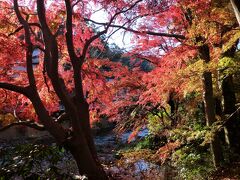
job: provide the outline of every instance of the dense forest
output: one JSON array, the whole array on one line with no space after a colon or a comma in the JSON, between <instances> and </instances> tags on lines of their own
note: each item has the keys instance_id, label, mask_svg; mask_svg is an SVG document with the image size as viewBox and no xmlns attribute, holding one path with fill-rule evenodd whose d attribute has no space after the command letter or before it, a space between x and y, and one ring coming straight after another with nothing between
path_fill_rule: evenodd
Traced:
<instances>
[{"instance_id":1,"label":"dense forest","mask_svg":"<svg viewBox=\"0 0 240 180\"><path fill-rule=\"evenodd\" d=\"M240 27L240 1L236 0L106 0L1 0L0 5L0 171L0 179L87 179L91 180L122 179L240 179L240 53L239 49ZM27 133L31 129L42 132L32 139L32 133ZM10 129L15 130L13 134L17 138L11 138ZM107 138L108 144L103 144ZM3 134L7 132L7 139Z\"/></svg>"}]
</instances>

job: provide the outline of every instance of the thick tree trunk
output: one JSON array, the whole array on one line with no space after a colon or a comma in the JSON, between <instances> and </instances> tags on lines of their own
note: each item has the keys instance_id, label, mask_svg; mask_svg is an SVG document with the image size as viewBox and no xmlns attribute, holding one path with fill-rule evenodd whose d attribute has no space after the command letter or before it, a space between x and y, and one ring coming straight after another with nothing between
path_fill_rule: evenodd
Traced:
<instances>
[{"instance_id":1,"label":"thick tree trunk","mask_svg":"<svg viewBox=\"0 0 240 180\"><path fill-rule=\"evenodd\" d=\"M68 136L64 128L63 128L58 124L54 123L46 110L43 105L37 93L33 91L32 98L32 102L41 122L43 123L50 134L56 139L59 144L64 144L66 149L70 151L74 158L78 166L79 171L80 175L86 175L89 180L104 180L108 179L108 178L102 167L98 160L92 135L91 134L90 124L85 123L81 125L85 127L80 127L80 130L74 131L75 128L73 128L73 132ZM81 122L89 122L89 118L88 105L84 112L82 108ZM76 117L76 122L79 122L79 117Z\"/></svg>"},{"instance_id":2,"label":"thick tree trunk","mask_svg":"<svg viewBox=\"0 0 240 180\"><path fill-rule=\"evenodd\" d=\"M203 81L204 89L203 88L204 93L203 96L205 109L205 113L207 126L211 126L216 120L215 115L215 104L213 95L212 82L212 76L211 72L204 72L203 77ZM223 158L220 141L218 135L218 133L214 138L210 144L211 149L212 153L214 166L216 167L216 168L220 166L221 160L222 162Z\"/></svg>"},{"instance_id":3,"label":"thick tree trunk","mask_svg":"<svg viewBox=\"0 0 240 180\"><path fill-rule=\"evenodd\" d=\"M76 161L79 171L80 174L82 175L86 175L89 180L107 180L108 178L106 174L98 162L98 161L91 151L91 148L89 148L87 140L84 136L83 133L78 133L77 135L72 137L72 139L68 142L68 146L67 147L70 151Z\"/></svg>"},{"instance_id":4,"label":"thick tree trunk","mask_svg":"<svg viewBox=\"0 0 240 180\"><path fill-rule=\"evenodd\" d=\"M89 107L88 103L85 101L82 102L80 106L77 106L82 108L77 111L79 111L78 113L80 117L81 121L80 121L82 128L84 134L88 144L88 148L89 147L92 154L95 158L96 160L97 158L97 154L94 142L92 133L90 125Z\"/></svg>"},{"instance_id":5,"label":"thick tree trunk","mask_svg":"<svg viewBox=\"0 0 240 180\"><path fill-rule=\"evenodd\" d=\"M79 106L77 107L81 107L81 111L79 108L79 114L81 121L80 121L83 133L87 143L88 148L91 153L93 160L94 158L95 163L98 168L98 170L103 174L99 177L103 176L101 177L106 177L106 175L102 168L101 164L98 158L96 148L95 146L93 137L90 125L89 107L88 103L86 101L82 101L84 102Z\"/></svg>"},{"instance_id":6,"label":"thick tree trunk","mask_svg":"<svg viewBox=\"0 0 240 180\"><path fill-rule=\"evenodd\" d=\"M205 112L206 122L207 126L211 126L216 120L215 114L216 116L215 109L215 103L213 93L212 74L211 72L205 71L203 74L203 79L202 77L203 85L203 99L205 108ZM210 144L213 160L214 165L216 168L220 166L220 164L223 159L223 157L220 142L218 135L217 133L216 135ZM205 62L206 63L210 62L210 56L209 47L206 45L204 45L199 48L200 57L201 57Z\"/></svg>"}]
</instances>

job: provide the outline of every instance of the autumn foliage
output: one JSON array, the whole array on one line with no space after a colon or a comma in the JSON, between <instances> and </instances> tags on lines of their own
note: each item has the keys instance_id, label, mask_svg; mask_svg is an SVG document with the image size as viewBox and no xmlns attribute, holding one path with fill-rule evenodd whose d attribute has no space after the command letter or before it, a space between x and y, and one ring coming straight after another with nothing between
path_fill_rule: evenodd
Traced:
<instances>
[{"instance_id":1,"label":"autumn foliage","mask_svg":"<svg viewBox=\"0 0 240 180\"><path fill-rule=\"evenodd\" d=\"M134 139L138 132L148 124L149 114L159 117L162 126L168 130L183 125L187 121L189 113L186 109L190 107L193 109L203 102L205 107L205 115L206 125L211 126L216 120L214 107L207 108L218 98L226 100L223 88L217 84L224 82L224 77L231 77L237 70L222 75L222 69L230 67L230 61L238 64L234 59L239 37L239 27L229 1L183 0L138 0L133 2L120 0L86 1L70 0L60 1L28 0L5 0L0 2L0 112L3 114L12 113L15 122L28 119L24 125L48 131L54 136L58 143L69 149L78 163L80 173L86 173L92 179L98 176L103 179L107 179L96 156L96 152L91 134L90 125L104 117L117 122L120 133L128 128L134 130L129 139ZM122 31L122 42L126 38L131 39L131 47L122 51L119 59L115 60L107 56L107 49L111 46L106 42L116 31ZM98 11L102 12L105 20L99 22L91 18ZM65 112L66 118L61 120L53 115L62 108ZM167 144L172 146L171 151L180 146L178 141ZM68 121L70 126L66 128L61 125L61 121ZM120 61L124 58L128 58L129 62L126 66ZM225 112L223 107L223 112L217 115L224 119L224 114L234 113ZM158 151L168 151L166 144ZM189 103L187 98L194 94L193 100ZM12 123L12 119L7 123L1 123L5 126ZM182 111L178 109L180 103ZM88 162L86 168L84 162Z\"/></svg>"}]
</instances>

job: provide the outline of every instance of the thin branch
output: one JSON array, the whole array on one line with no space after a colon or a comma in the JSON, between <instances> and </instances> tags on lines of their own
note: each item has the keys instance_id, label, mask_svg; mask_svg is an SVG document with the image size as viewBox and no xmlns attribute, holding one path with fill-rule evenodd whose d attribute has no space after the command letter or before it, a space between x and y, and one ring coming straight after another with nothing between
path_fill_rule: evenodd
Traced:
<instances>
[{"instance_id":1,"label":"thin branch","mask_svg":"<svg viewBox=\"0 0 240 180\"><path fill-rule=\"evenodd\" d=\"M240 111L240 107L238 107L234 112L225 118L220 126L217 130L218 131L220 131L226 124L230 119Z\"/></svg>"},{"instance_id":2,"label":"thin branch","mask_svg":"<svg viewBox=\"0 0 240 180\"><path fill-rule=\"evenodd\" d=\"M76 2L72 4L71 8L73 9L74 7L75 6L80 2L83 0L77 0Z\"/></svg>"},{"instance_id":3,"label":"thin branch","mask_svg":"<svg viewBox=\"0 0 240 180\"><path fill-rule=\"evenodd\" d=\"M132 56L134 56L135 57L143 60L153 64L154 65L158 66L158 63L153 61L150 59L144 56L143 56L136 54Z\"/></svg>"},{"instance_id":4,"label":"thin branch","mask_svg":"<svg viewBox=\"0 0 240 180\"><path fill-rule=\"evenodd\" d=\"M185 39L187 38L183 35L177 34L166 33L162 32L146 31L140 31L129 28L122 25L112 25L114 24L110 25L110 27L116 28L120 28L126 31L127 31L138 34L142 35L146 34L154 36L169 37L171 37L179 39ZM86 18L83 19L86 21L88 21L98 25L106 26L109 23L105 23L97 22L93 20Z\"/></svg>"},{"instance_id":5,"label":"thin branch","mask_svg":"<svg viewBox=\"0 0 240 180\"><path fill-rule=\"evenodd\" d=\"M83 49L82 54L80 58L81 62L81 64L83 63L86 56L87 51L91 43L102 35L106 33L107 33L108 29L110 28L112 23L117 16L130 10L135 7L138 3L142 1L143 0L139 0L137 1L128 8L124 10L122 10L118 12L113 15L108 23L102 24L107 27L102 31L93 36L89 39L86 42ZM87 18L83 19L86 20L86 19Z\"/></svg>"},{"instance_id":6,"label":"thin branch","mask_svg":"<svg viewBox=\"0 0 240 180\"><path fill-rule=\"evenodd\" d=\"M35 45L34 44L33 49L39 49L40 50L44 53L45 53L45 49L39 45Z\"/></svg>"},{"instance_id":7,"label":"thin branch","mask_svg":"<svg viewBox=\"0 0 240 180\"><path fill-rule=\"evenodd\" d=\"M134 3L128 8L124 10L120 11L114 15L116 16L122 13L124 13L132 9L139 3L144 0L139 0Z\"/></svg>"},{"instance_id":8,"label":"thin branch","mask_svg":"<svg viewBox=\"0 0 240 180\"><path fill-rule=\"evenodd\" d=\"M9 36L13 35L20 31L20 30L24 29L24 26L21 26L19 27L13 32L7 35ZM29 26L33 26L37 27L41 29L41 27L39 23L28 23Z\"/></svg>"},{"instance_id":9,"label":"thin branch","mask_svg":"<svg viewBox=\"0 0 240 180\"><path fill-rule=\"evenodd\" d=\"M165 107L161 106L160 108L162 109L169 119L173 121L174 119L167 111Z\"/></svg>"},{"instance_id":10,"label":"thin branch","mask_svg":"<svg viewBox=\"0 0 240 180\"><path fill-rule=\"evenodd\" d=\"M67 121L69 119L69 115L68 114L64 112L64 113L58 116L55 120L55 122L60 123Z\"/></svg>"},{"instance_id":11,"label":"thin branch","mask_svg":"<svg viewBox=\"0 0 240 180\"><path fill-rule=\"evenodd\" d=\"M26 126L40 131L44 131L46 130L44 126L41 124L37 123L33 121L27 120L29 121L24 121L14 122L5 126L1 128L0 127L0 132L2 132L14 126Z\"/></svg>"}]
</instances>

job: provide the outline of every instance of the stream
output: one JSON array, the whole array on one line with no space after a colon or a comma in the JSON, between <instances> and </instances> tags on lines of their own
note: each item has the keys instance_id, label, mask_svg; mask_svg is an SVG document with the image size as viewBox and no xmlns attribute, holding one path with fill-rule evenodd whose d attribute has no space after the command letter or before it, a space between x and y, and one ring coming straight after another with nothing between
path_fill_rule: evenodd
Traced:
<instances>
[{"instance_id":1,"label":"stream","mask_svg":"<svg viewBox=\"0 0 240 180\"><path fill-rule=\"evenodd\" d=\"M117 150L118 150L120 146L124 146L127 142L128 137L130 132L122 134L119 138L111 131L108 132L100 135L95 136L94 139L96 146L99 158L104 168L108 175L114 179L122 179L131 180L149 179L164 180L168 179L166 174L168 173L168 168L155 164L150 162L145 159L138 159L125 157L121 154L119 155ZM4 149L10 149L14 146L19 145L26 145L30 143L35 144L47 144L52 146L56 146L53 139L47 135L43 136L22 138L7 139L0 136L0 169L3 164L3 160L1 155ZM57 162L56 167L63 173L72 175L70 179L83 179L79 176L76 164L68 152L64 152L59 162ZM42 173L48 171L51 166L51 163L44 159L40 164ZM22 160L18 160L22 158L16 155L15 157L12 157L14 165L25 162ZM37 165L32 165L31 173L41 174ZM144 130L140 132L137 138L142 138L148 134L148 130ZM22 180L17 175L10 179Z\"/></svg>"}]
</instances>

